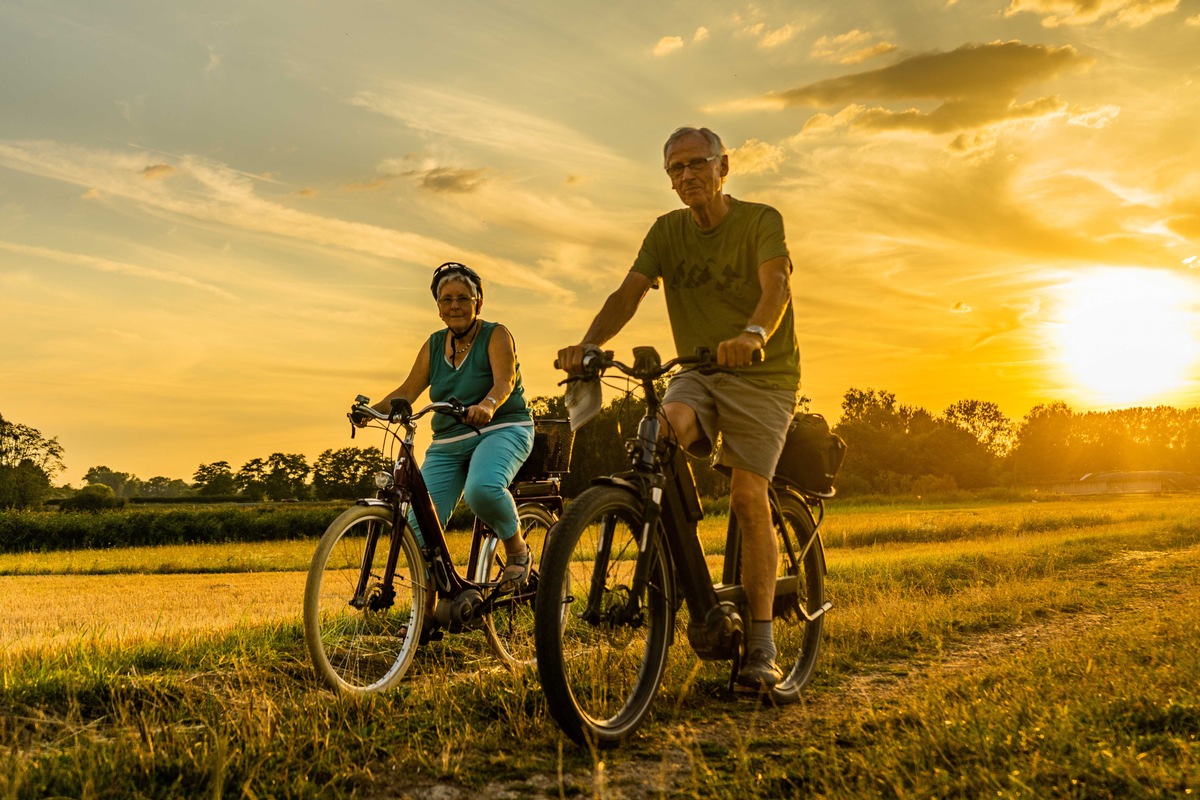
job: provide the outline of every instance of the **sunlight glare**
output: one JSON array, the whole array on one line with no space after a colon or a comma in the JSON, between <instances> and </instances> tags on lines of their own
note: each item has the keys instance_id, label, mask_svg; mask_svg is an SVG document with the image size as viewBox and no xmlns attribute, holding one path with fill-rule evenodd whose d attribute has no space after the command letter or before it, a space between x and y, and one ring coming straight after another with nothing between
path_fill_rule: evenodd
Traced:
<instances>
[{"instance_id":1,"label":"sunlight glare","mask_svg":"<svg viewBox=\"0 0 1200 800\"><path fill-rule=\"evenodd\" d=\"M1101 268L1073 278L1061 285L1055 326L1057 356L1079 391L1093 401L1114 405L1134 404L1155 399L1162 401L1188 383L1200 352L1197 342L1200 324L1196 311L1200 294L1196 282L1167 271L1130 268Z\"/></svg>"}]
</instances>

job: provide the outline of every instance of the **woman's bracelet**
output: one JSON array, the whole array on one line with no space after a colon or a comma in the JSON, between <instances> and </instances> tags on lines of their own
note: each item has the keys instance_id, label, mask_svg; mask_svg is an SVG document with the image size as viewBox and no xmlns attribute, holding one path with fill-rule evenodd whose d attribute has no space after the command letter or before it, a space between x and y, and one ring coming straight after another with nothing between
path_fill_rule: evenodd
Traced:
<instances>
[{"instance_id":1,"label":"woman's bracelet","mask_svg":"<svg viewBox=\"0 0 1200 800\"><path fill-rule=\"evenodd\" d=\"M499 402L493 397L489 395L484 398L484 399L481 403L484 401L490 401L494 411L494 409L498 408Z\"/></svg>"}]
</instances>

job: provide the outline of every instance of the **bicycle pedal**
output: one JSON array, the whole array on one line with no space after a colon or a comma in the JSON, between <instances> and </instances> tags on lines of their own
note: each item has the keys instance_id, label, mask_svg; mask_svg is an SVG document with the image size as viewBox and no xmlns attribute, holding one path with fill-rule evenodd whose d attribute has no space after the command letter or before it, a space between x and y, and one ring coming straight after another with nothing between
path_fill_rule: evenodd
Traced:
<instances>
[{"instance_id":1,"label":"bicycle pedal","mask_svg":"<svg viewBox=\"0 0 1200 800\"><path fill-rule=\"evenodd\" d=\"M440 628L423 628L419 637L419 644L424 645L434 641L441 641L444 637L444 631Z\"/></svg>"}]
</instances>

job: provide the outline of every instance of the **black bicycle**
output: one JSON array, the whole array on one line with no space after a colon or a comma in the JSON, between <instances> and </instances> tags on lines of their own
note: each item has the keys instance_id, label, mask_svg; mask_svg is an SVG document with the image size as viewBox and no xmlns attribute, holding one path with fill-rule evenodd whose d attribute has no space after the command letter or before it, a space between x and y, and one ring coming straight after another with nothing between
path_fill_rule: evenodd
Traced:
<instances>
[{"instance_id":1,"label":"black bicycle","mask_svg":"<svg viewBox=\"0 0 1200 800\"><path fill-rule=\"evenodd\" d=\"M361 500L333 521L318 543L309 571L304 596L305 639L316 671L329 686L352 695L387 690L404 676L419 644L465 630L482 629L498 659L515 670L533 664L533 606L539 587L540 564L549 535L563 509L558 477L568 469L572 439L568 424L561 420L535 420L535 449L510 488L516 500L521 528L533 556L529 580L512 594L497 591L505 564L505 550L496 533L476 517L464 578L455 569L443 530L413 454L417 420L430 412L445 413L465 422L465 406L457 400L430 404L415 413L395 402L391 415L371 409L368 398L359 395L349 415L353 423L382 427L395 453L393 470L377 474L378 496ZM424 535L421 543L407 520L410 509Z\"/></svg>"},{"instance_id":2,"label":"black bicycle","mask_svg":"<svg viewBox=\"0 0 1200 800\"><path fill-rule=\"evenodd\" d=\"M743 654L743 628L749 614L745 592L740 583L740 535L736 517L730 514L721 579L715 583L696 531L703 513L690 466L671 436L660 436L660 399L655 380L679 368L717 369L708 352L662 363L652 347L635 348L632 367L613 360L612 352L585 357L585 374L592 378L612 367L641 383L647 407L636 438L628 444L631 471L600 478L568 505L542 558L538 599L535 605L535 634L538 670L551 713L566 735L577 742L609 747L629 736L645 720L665 673L677 609L686 603L688 642L702 660L731 660L730 688L734 685ZM824 515L823 498L774 483L769 502L781 554L774 600L775 637L785 678L766 695L776 703L794 702L813 674L820 647L825 612L831 607L824 594L825 561L818 527Z\"/></svg>"}]
</instances>

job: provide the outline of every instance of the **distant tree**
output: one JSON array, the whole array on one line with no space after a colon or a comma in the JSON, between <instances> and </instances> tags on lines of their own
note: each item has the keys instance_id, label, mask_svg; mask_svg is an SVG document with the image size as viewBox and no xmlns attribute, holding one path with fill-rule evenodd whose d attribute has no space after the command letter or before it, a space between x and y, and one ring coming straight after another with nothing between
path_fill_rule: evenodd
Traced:
<instances>
[{"instance_id":1,"label":"distant tree","mask_svg":"<svg viewBox=\"0 0 1200 800\"><path fill-rule=\"evenodd\" d=\"M56 437L47 439L39 430L29 426L8 421L0 414L0 508L26 508L40 506L50 491L51 479L64 468L62 460L63 450Z\"/></svg>"},{"instance_id":2,"label":"distant tree","mask_svg":"<svg viewBox=\"0 0 1200 800\"><path fill-rule=\"evenodd\" d=\"M45 471L38 467L32 459L26 458L15 466L0 466L0 509L14 509L35 508L41 506L51 490L51 482Z\"/></svg>"},{"instance_id":3,"label":"distant tree","mask_svg":"<svg viewBox=\"0 0 1200 800\"><path fill-rule=\"evenodd\" d=\"M878 429L894 428L903 424L896 405L895 394L882 390L868 389L862 390L851 388L845 392L842 403L842 415L840 423L860 423Z\"/></svg>"},{"instance_id":4,"label":"distant tree","mask_svg":"<svg viewBox=\"0 0 1200 800\"><path fill-rule=\"evenodd\" d=\"M106 509L122 507L125 503L124 498L116 497L111 488L103 483L92 483L81 488L75 495L62 501L59 508L64 511L79 511L96 512Z\"/></svg>"},{"instance_id":5,"label":"distant tree","mask_svg":"<svg viewBox=\"0 0 1200 800\"><path fill-rule=\"evenodd\" d=\"M313 468L312 489L317 499L350 499L372 496L376 491L374 477L377 472L389 470L391 464L378 447L347 447L337 450L327 449L317 459Z\"/></svg>"},{"instance_id":6,"label":"distant tree","mask_svg":"<svg viewBox=\"0 0 1200 800\"><path fill-rule=\"evenodd\" d=\"M1012 450L1016 441L1016 429L1014 423L991 401L961 400L944 409L942 417L948 423L969 433L989 452L998 457L1004 457Z\"/></svg>"},{"instance_id":7,"label":"distant tree","mask_svg":"<svg viewBox=\"0 0 1200 800\"><path fill-rule=\"evenodd\" d=\"M237 481L229 463L225 461L220 461L209 464L200 464L193 475L194 487L199 496L233 496L238 490Z\"/></svg>"},{"instance_id":8,"label":"distant tree","mask_svg":"<svg viewBox=\"0 0 1200 800\"><path fill-rule=\"evenodd\" d=\"M273 453L267 460L266 489L267 497L272 500L289 499L305 499L309 496L308 477L311 471L304 455L296 454Z\"/></svg>"},{"instance_id":9,"label":"distant tree","mask_svg":"<svg viewBox=\"0 0 1200 800\"><path fill-rule=\"evenodd\" d=\"M164 476L156 476L144 481L140 482L138 496L143 497L170 498L187 496L194 493L192 487L182 480L168 478Z\"/></svg>"},{"instance_id":10,"label":"distant tree","mask_svg":"<svg viewBox=\"0 0 1200 800\"><path fill-rule=\"evenodd\" d=\"M240 493L252 500L261 500L265 498L267 493L267 486L266 481L268 474L267 462L259 457L245 463L238 471L235 477L236 485Z\"/></svg>"},{"instance_id":11,"label":"distant tree","mask_svg":"<svg viewBox=\"0 0 1200 800\"><path fill-rule=\"evenodd\" d=\"M1030 410L1022 422L1011 457L1014 473L1020 477L1037 478L1071 475L1078 473L1079 460L1072 457L1071 440L1075 415L1071 408L1061 401L1037 406Z\"/></svg>"},{"instance_id":12,"label":"distant tree","mask_svg":"<svg viewBox=\"0 0 1200 800\"><path fill-rule=\"evenodd\" d=\"M132 473L117 472L106 466L93 466L85 473L84 480L86 484L96 484L108 486L117 498L125 498L136 496L139 492L141 481Z\"/></svg>"}]
</instances>

